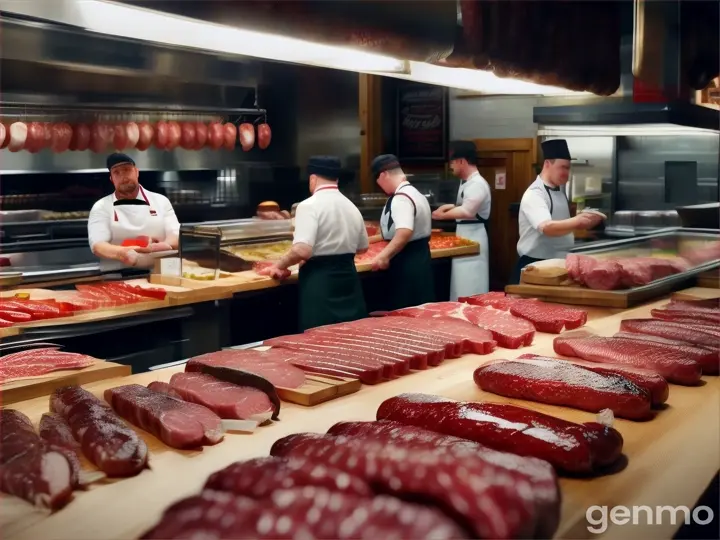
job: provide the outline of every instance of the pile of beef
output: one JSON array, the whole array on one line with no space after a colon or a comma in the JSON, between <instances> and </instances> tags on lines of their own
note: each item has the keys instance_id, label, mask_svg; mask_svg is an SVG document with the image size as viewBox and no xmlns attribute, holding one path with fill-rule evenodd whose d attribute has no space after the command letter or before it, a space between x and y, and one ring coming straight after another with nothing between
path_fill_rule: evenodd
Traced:
<instances>
[{"instance_id":1,"label":"pile of beef","mask_svg":"<svg viewBox=\"0 0 720 540\"><path fill-rule=\"evenodd\" d=\"M589 256L574 254L567 254L566 259L566 268L569 278L577 283L596 290L606 290L627 289L647 285L653 281L686 271L690 267L687 261L681 258L674 258L670 259L650 257L599 259Z\"/></svg>"}]
</instances>

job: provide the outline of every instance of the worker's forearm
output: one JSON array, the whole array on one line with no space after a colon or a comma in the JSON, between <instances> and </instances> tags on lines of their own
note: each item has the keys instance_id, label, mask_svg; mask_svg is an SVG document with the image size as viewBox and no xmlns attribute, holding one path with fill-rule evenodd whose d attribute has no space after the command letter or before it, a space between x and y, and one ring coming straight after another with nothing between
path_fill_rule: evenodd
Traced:
<instances>
[{"instance_id":1,"label":"worker's forearm","mask_svg":"<svg viewBox=\"0 0 720 540\"><path fill-rule=\"evenodd\" d=\"M178 235L169 235L165 238L164 242L170 245L173 249L177 249L179 244L179 240Z\"/></svg>"},{"instance_id":2,"label":"worker's forearm","mask_svg":"<svg viewBox=\"0 0 720 540\"><path fill-rule=\"evenodd\" d=\"M398 253L406 246L412 236L413 231L409 229L398 229L390 242L381 252L379 256L387 258L388 260L393 258Z\"/></svg>"},{"instance_id":3,"label":"worker's forearm","mask_svg":"<svg viewBox=\"0 0 720 540\"><path fill-rule=\"evenodd\" d=\"M96 242L92 247L92 252L98 257L106 259L121 260L125 254L126 250L120 246L113 245L108 242Z\"/></svg>"},{"instance_id":4,"label":"worker's forearm","mask_svg":"<svg viewBox=\"0 0 720 540\"><path fill-rule=\"evenodd\" d=\"M279 261L276 266L282 270L299 263L308 260L312 255L312 248L305 244L295 244Z\"/></svg>"},{"instance_id":5,"label":"worker's forearm","mask_svg":"<svg viewBox=\"0 0 720 540\"><path fill-rule=\"evenodd\" d=\"M470 219L474 216L470 214L467 209L461 206L456 206L456 207L444 213L441 217L441 219L450 220L454 220L461 219L459 220Z\"/></svg>"},{"instance_id":6,"label":"worker's forearm","mask_svg":"<svg viewBox=\"0 0 720 540\"><path fill-rule=\"evenodd\" d=\"M545 236L554 237L563 236L574 231L576 227L576 221L571 217L570 219L551 221L545 223L541 225L541 231Z\"/></svg>"}]
</instances>

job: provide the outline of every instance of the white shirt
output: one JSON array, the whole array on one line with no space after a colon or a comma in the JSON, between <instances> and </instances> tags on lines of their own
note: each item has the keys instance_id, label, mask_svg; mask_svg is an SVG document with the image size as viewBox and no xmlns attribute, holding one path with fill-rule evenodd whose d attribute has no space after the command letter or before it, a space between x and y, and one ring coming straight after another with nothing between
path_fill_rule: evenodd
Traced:
<instances>
[{"instance_id":1,"label":"white shirt","mask_svg":"<svg viewBox=\"0 0 720 540\"><path fill-rule=\"evenodd\" d=\"M562 188L558 191L547 190L542 179L539 175L525 192L521 200L518 221L520 238L517 245L517 251L520 256L526 255L538 259L564 258L574 244L574 235L570 233L557 237L545 236L540 229L540 224L552 220L562 220L570 218L568 200ZM551 199L552 201L552 214L551 211Z\"/></svg>"},{"instance_id":2,"label":"white shirt","mask_svg":"<svg viewBox=\"0 0 720 540\"><path fill-rule=\"evenodd\" d=\"M114 204L117 199L114 193L97 201L91 209L88 221L88 235L90 247L99 242L113 242L113 229L117 230L119 222L114 222L115 210ZM143 199L143 192L151 208L156 212L156 218L161 221L164 232L164 238L154 238L162 242L169 236L175 236L179 234L180 225L174 210L168 198L161 194L144 189L138 191L137 199ZM131 234L127 236L138 236L135 234ZM125 238L121 238L119 243Z\"/></svg>"},{"instance_id":3,"label":"white shirt","mask_svg":"<svg viewBox=\"0 0 720 540\"><path fill-rule=\"evenodd\" d=\"M477 171L470 175L466 181L461 183L458 193L457 201L456 205L461 206L471 214L472 218L463 218L456 221L465 221L471 219L475 219L478 214L485 220L489 218L491 210L491 191L488 183Z\"/></svg>"},{"instance_id":4,"label":"white shirt","mask_svg":"<svg viewBox=\"0 0 720 540\"><path fill-rule=\"evenodd\" d=\"M427 198L423 195L413 186L405 180L396 189L390 205L390 215L393 221L393 226L385 235L387 240L393 239L396 229L408 229L414 232L409 241L430 237L432 229L432 212Z\"/></svg>"},{"instance_id":5,"label":"white shirt","mask_svg":"<svg viewBox=\"0 0 720 540\"><path fill-rule=\"evenodd\" d=\"M294 238L293 243L305 243L313 248L313 257L330 255L353 254L360 250L368 249L369 241L362 215L355 205L339 191L335 185L323 185L316 189L313 195L299 204L296 209Z\"/></svg>"}]
</instances>

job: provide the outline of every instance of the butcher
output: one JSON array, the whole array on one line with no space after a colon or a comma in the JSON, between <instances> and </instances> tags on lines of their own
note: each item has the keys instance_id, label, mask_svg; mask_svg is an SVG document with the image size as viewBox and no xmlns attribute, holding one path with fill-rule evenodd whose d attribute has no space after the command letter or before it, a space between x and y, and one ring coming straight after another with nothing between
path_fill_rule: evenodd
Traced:
<instances>
[{"instance_id":1,"label":"butcher","mask_svg":"<svg viewBox=\"0 0 720 540\"><path fill-rule=\"evenodd\" d=\"M139 182L139 172L132 158L122 153L114 153L107 157L106 163L114 189L113 193L97 201L91 209L88 221L88 230L89 244L94 254L101 259L101 269L112 270L124 267L151 267L154 260L142 252L177 249L180 226L174 210L169 200L161 194L150 191L142 187ZM152 243L146 247L141 247L134 240L144 237Z\"/></svg>"},{"instance_id":2,"label":"butcher","mask_svg":"<svg viewBox=\"0 0 720 540\"><path fill-rule=\"evenodd\" d=\"M382 238L390 243L373 259L372 270L388 270L388 309L399 309L434 301L434 285L429 242L431 234L431 209L426 197L408 182L397 157L393 155L379 155L371 162L371 169L378 185L389 197L381 213L380 226Z\"/></svg>"},{"instance_id":3,"label":"butcher","mask_svg":"<svg viewBox=\"0 0 720 540\"><path fill-rule=\"evenodd\" d=\"M489 292L489 245L486 227L491 213L491 193L489 184L479 173L477 167L477 149L472 141L457 141L450 144L449 164L452 171L461 180L455 204L443 205L432 213L433 218L439 220L457 220L456 235L477 242L481 248L478 255L453 259L450 289L450 301L456 301L460 297L470 296Z\"/></svg>"},{"instance_id":4,"label":"butcher","mask_svg":"<svg viewBox=\"0 0 720 540\"><path fill-rule=\"evenodd\" d=\"M541 145L544 159L542 171L524 193L520 205L518 221L519 225L519 240L517 246L518 259L510 283L519 284L522 269L527 265L547 259L564 258L574 245L574 229L586 230L593 228L603 220L603 215L589 212L582 212L574 217L570 216L570 205L565 188L570 178L571 158L566 140L562 139L545 140Z\"/></svg>"},{"instance_id":5,"label":"butcher","mask_svg":"<svg viewBox=\"0 0 720 540\"><path fill-rule=\"evenodd\" d=\"M369 242L362 215L355 205L338 190L338 183L341 167L339 158L332 156L314 156L309 159L308 168L310 197L301 202L296 208L293 247L280 260L268 269L267 273L275 279L283 279L289 276L288 268L299 263L299 326L302 331L319 326L361 319L368 315L360 281L355 267L354 256L368 251Z\"/></svg>"}]
</instances>

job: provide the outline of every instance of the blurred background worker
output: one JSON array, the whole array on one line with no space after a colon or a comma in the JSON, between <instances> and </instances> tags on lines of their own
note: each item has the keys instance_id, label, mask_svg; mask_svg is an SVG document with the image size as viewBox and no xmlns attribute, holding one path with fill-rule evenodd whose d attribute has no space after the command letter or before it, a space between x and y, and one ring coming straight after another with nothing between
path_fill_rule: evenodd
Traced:
<instances>
[{"instance_id":1,"label":"blurred background worker","mask_svg":"<svg viewBox=\"0 0 720 540\"><path fill-rule=\"evenodd\" d=\"M592 229L604 219L599 213L582 212L574 217L570 216L570 204L564 189L570 178L571 158L566 140L562 139L543 141L542 148L544 161L542 171L525 192L521 200L518 220L520 237L517 246L518 260L511 281L512 285L519 283L522 269L529 264L543 260L559 258L563 260L574 244L574 230L579 229L583 230Z\"/></svg>"},{"instance_id":2,"label":"blurred background worker","mask_svg":"<svg viewBox=\"0 0 720 540\"><path fill-rule=\"evenodd\" d=\"M429 243L431 232L431 209L426 197L408 182L396 155L378 155L371 164L372 171L378 185L389 197L382 211L380 225L382 238L390 243L374 258L372 265L373 270L388 270L388 309L398 309L434 301L434 286Z\"/></svg>"},{"instance_id":3,"label":"blurred background worker","mask_svg":"<svg viewBox=\"0 0 720 540\"><path fill-rule=\"evenodd\" d=\"M461 179L455 206L451 204L441 206L431 215L435 220L456 220L457 224L456 235L477 242L480 246L480 253L474 256L453 258L450 291L450 300L455 301L459 298L489 292L489 245L486 227L491 213L491 192L488 183L479 173L477 167L477 149L472 141L457 141L450 144L449 163L453 173Z\"/></svg>"}]
</instances>

